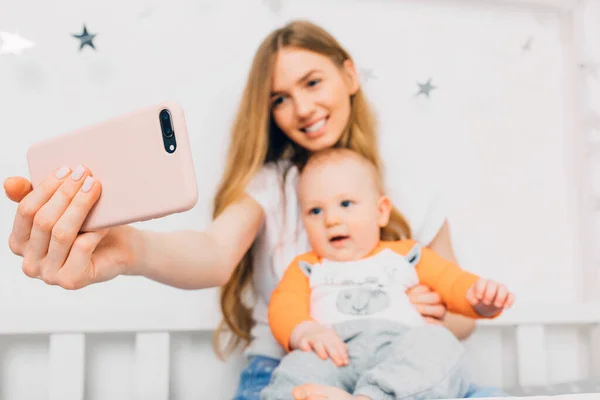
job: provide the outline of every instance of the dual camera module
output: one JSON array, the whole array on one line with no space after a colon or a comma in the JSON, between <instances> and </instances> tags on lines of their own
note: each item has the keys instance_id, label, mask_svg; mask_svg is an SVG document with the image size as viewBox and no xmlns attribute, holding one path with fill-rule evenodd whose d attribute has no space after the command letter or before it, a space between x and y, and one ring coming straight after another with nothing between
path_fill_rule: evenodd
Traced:
<instances>
[{"instance_id":1,"label":"dual camera module","mask_svg":"<svg viewBox=\"0 0 600 400\"><path fill-rule=\"evenodd\" d=\"M177 146L176 142L174 129L171 115L168 109L164 109L160 111L159 116L160 123L163 141L164 146L165 150L169 153L174 153Z\"/></svg>"}]
</instances>

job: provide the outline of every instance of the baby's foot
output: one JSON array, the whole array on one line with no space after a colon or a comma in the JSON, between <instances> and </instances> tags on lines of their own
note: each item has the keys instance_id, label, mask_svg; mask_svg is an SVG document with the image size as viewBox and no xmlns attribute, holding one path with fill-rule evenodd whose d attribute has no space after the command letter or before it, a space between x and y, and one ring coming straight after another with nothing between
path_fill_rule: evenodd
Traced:
<instances>
[{"instance_id":1,"label":"baby's foot","mask_svg":"<svg viewBox=\"0 0 600 400\"><path fill-rule=\"evenodd\" d=\"M306 384L295 387L293 391L293 400L351 400L355 398L352 395L339 388L329 386L314 384Z\"/></svg>"}]
</instances>

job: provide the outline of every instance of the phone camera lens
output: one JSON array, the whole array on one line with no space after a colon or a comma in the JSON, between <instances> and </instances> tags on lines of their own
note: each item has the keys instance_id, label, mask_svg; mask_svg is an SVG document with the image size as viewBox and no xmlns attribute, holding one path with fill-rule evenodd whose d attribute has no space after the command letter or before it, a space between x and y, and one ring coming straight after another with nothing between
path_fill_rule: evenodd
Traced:
<instances>
[{"instance_id":1,"label":"phone camera lens","mask_svg":"<svg viewBox=\"0 0 600 400\"><path fill-rule=\"evenodd\" d=\"M163 134L166 138L170 138L174 135L171 118L169 111L167 109L163 109L160 113L160 121L161 129Z\"/></svg>"}]
</instances>

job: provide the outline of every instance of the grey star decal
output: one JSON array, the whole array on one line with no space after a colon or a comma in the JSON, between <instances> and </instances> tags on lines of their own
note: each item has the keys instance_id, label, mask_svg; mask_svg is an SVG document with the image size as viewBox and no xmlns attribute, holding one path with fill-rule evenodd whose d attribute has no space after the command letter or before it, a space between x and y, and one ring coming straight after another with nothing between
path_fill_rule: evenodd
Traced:
<instances>
[{"instance_id":1,"label":"grey star decal","mask_svg":"<svg viewBox=\"0 0 600 400\"><path fill-rule=\"evenodd\" d=\"M421 83L417 83L419 87L419 92L415 95L418 96L422 94L423 94L429 98L431 90L438 88L437 87L432 85L431 83L432 79L430 78L427 82L423 84Z\"/></svg>"},{"instance_id":2,"label":"grey star decal","mask_svg":"<svg viewBox=\"0 0 600 400\"><path fill-rule=\"evenodd\" d=\"M96 49L93 43L93 40L97 34L92 34L88 33L86 26L84 25L82 34L77 35L73 34L72 36L79 39L80 41L80 46L79 50L81 51L85 45L89 46L95 50L97 50Z\"/></svg>"}]
</instances>

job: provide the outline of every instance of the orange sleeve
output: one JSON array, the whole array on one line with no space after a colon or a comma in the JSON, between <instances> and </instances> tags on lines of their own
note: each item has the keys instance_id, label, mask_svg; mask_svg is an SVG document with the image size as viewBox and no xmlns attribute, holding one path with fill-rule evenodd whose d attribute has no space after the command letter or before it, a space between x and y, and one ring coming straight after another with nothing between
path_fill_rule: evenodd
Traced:
<instances>
[{"instance_id":1,"label":"orange sleeve","mask_svg":"<svg viewBox=\"0 0 600 400\"><path fill-rule=\"evenodd\" d=\"M443 258L429 248L422 247L420 259L415 268L420 282L429 287L440 295L449 312L457 313L468 317L482 319L483 317L475 311L473 307L467 300L466 295L470 287L478 281L480 277L474 274L464 270L455 264ZM412 240L403 240L392 243L392 249L405 256L412 249L416 242ZM490 318L495 318L499 313Z\"/></svg>"},{"instance_id":2,"label":"orange sleeve","mask_svg":"<svg viewBox=\"0 0 600 400\"><path fill-rule=\"evenodd\" d=\"M312 253L306 253L295 258L289 266L271 296L268 309L268 319L270 327L274 337L283 348L288 352L290 351L289 340L294 329L300 323L308 320L312 320L310 312L310 288L309 279L299 265L299 261L306 261L312 265L317 262L316 256Z\"/></svg>"}]
</instances>

